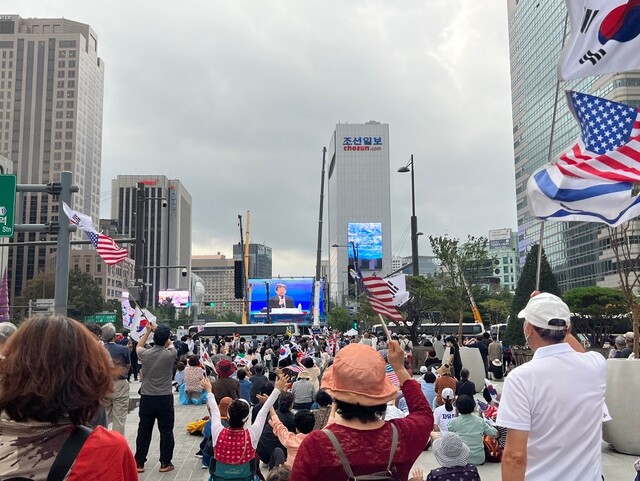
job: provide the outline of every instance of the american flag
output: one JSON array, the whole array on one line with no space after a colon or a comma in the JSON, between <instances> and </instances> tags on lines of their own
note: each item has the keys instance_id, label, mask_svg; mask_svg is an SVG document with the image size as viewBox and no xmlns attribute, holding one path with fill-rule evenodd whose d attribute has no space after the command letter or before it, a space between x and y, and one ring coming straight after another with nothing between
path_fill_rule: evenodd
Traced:
<instances>
[{"instance_id":1,"label":"american flag","mask_svg":"<svg viewBox=\"0 0 640 481\"><path fill-rule=\"evenodd\" d=\"M365 293L372 308L377 313L386 316L393 320L400 321L404 320L394 304L394 299L390 289L386 281L378 276L362 277L360 273L356 271L355 276L352 272L354 279L361 291Z\"/></svg>"},{"instance_id":2,"label":"american flag","mask_svg":"<svg viewBox=\"0 0 640 481\"><path fill-rule=\"evenodd\" d=\"M576 144L562 154L556 162L556 166L564 175L580 178L635 183L640 182L640 110L617 102L569 90L567 94L569 106L580 124L582 133Z\"/></svg>"},{"instance_id":3,"label":"american flag","mask_svg":"<svg viewBox=\"0 0 640 481\"><path fill-rule=\"evenodd\" d=\"M92 244L106 264L111 265L122 261L128 257L128 253L127 249L119 247L114 241L114 240L107 236L102 234L90 231L86 231L86 234Z\"/></svg>"},{"instance_id":4,"label":"american flag","mask_svg":"<svg viewBox=\"0 0 640 481\"><path fill-rule=\"evenodd\" d=\"M393 369L390 364L386 363L386 376L389 380L390 382L396 386L400 385L399 379L397 375L393 370Z\"/></svg>"}]
</instances>

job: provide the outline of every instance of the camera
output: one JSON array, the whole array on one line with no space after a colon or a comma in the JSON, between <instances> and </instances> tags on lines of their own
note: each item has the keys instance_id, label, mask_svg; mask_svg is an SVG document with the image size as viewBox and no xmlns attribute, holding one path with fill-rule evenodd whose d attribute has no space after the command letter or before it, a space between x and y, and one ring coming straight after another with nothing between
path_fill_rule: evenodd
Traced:
<instances>
[{"instance_id":1,"label":"camera","mask_svg":"<svg viewBox=\"0 0 640 481\"><path fill-rule=\"evenodd\" d=\"M168 204L166 199L163 199L162 202L162 207L165 208L166 208Z\"/></svg>"},{"instance_id":2,"label":"camera","mask_svg":"<svg viewBox=\"0 0 640 481\"><path fill-rule=\"evenodd\" d=\"M181 273L182 277L186 277L188 272L186 268L183 268L181 271Z\"/></svg>"}]
</instances>

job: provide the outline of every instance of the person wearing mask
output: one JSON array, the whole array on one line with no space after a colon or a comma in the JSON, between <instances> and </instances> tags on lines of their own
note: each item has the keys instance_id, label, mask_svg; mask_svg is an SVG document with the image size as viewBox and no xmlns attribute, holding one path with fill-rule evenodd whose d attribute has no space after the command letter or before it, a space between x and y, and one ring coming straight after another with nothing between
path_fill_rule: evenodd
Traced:
<instances>
[{"instance_id":1,"label":"person wearing mask","mask_svg":"<svg viewBox=\"0 0 640 481\"><path fill-rule=\"evenodd\" d=\"M460 373L462 368L462 364L459 346L455 337L451 336L446 339L446 344L449 349L449 359L448 361L449 365L453 366L454 371L453 375L454 375L456 379L460 379Z\"/></svg>"},{"instance_id":2,"label":"person wearing mask","mask_svg":"<svg viewBox=\"0 0 640 481\"><path fill-rule=\"evenodd\" d=\"M506 379L501 397L496 424L507 428L507 437L502 459L502 479L518 481L545 481L553 479L572 479L584 481L602 481L602 420L607 374L606 359L598 352L586 352L581 344L571 333L571 313L567 305L556 295L536 291L518 317L524 319L523 328L525 337L534 354L533 359L511 371Z\"/></svg>"}]
</instances>

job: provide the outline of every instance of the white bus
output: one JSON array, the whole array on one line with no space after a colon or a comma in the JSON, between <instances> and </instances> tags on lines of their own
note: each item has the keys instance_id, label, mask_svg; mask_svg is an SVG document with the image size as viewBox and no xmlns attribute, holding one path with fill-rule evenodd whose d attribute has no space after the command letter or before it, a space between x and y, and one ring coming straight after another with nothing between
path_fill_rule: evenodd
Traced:
<instances>
[{"instance_id":1,"label":"white bus","mask_svg":"<svg viewBox=\"0 0 640 481\"><path fill-rule=\"evenodd\" d=\"M198 334L199 337L211 338L216 336L225 337L232 337L238 334L242 337L249 338L255 334L260 340L272 334L279 335L283 335L288 334L292 336L300 336L300 328L298 324L294 323L278 323L266 324L262 323L246 324L238 324L231 322L213 322L211 323L206 323L202 329Z\"/></svg>"}]
</instances>

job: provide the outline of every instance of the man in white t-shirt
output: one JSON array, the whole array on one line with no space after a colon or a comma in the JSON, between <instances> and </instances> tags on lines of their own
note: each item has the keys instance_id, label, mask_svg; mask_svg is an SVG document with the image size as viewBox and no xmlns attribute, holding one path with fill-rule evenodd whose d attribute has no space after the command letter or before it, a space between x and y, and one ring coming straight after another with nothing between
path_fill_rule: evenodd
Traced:
<instances>
[{"instance_id":1,"label":"man in white t-shirt","mask_svg":"<svg viewBox=\"0 0 640 481\"><path fill-rule=\"evenodd\" d=\"M559 297L551 294L534 292L525 309L518 316L525 319L523 328L528 344L535 352L533 359L510 372L504 385L496 424L507 428L507 438L502 460L502 479L506 481L539 481L560 480L601 481L602 465L601 456L602 420L606 382L606 365L604 357L596 352L585 352L581 344L570 332L570 310Z\"/></svg>"}]
</instances>

